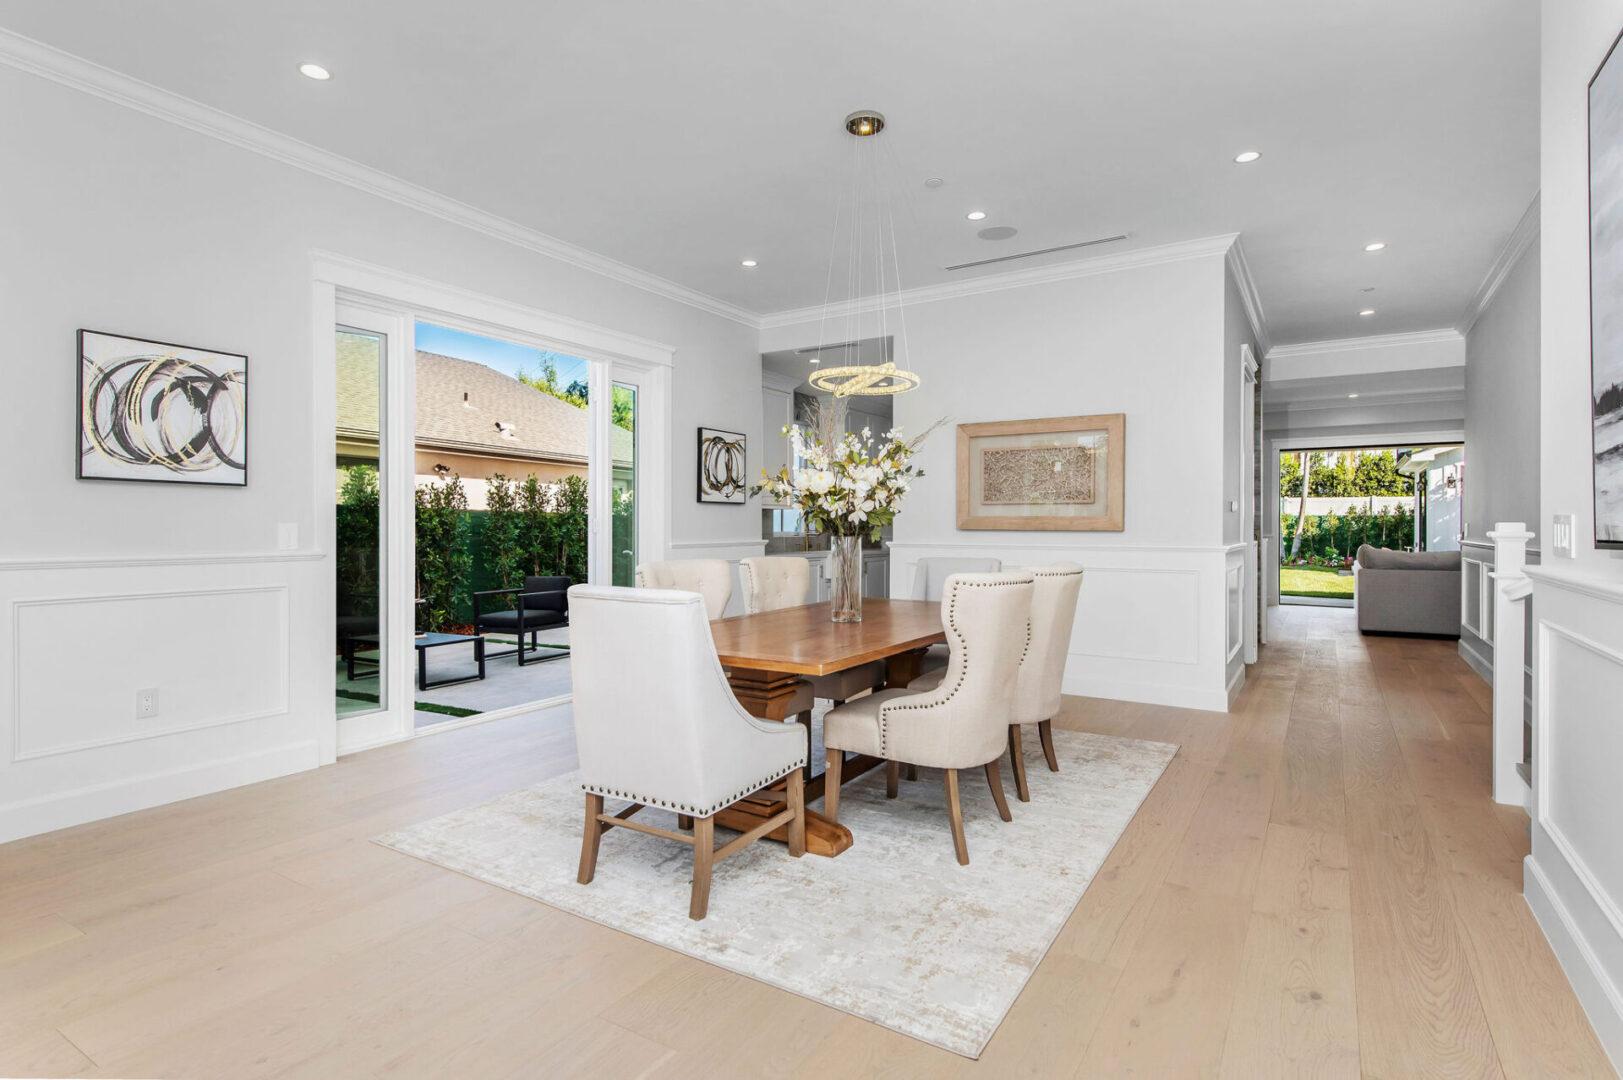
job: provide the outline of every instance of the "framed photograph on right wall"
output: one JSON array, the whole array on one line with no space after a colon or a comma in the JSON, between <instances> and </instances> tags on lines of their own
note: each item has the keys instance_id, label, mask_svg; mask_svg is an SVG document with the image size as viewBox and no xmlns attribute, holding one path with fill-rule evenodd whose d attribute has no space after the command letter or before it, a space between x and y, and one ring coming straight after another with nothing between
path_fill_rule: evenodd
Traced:
<instances>
[{"instance_id":1,"label":"framed photograph on right wall","mask_svg":"<svg viewBox=\"0 0 1623 1080\"><path fill-rule=\"evenodd\" d=\"M1594 536L1598 548L1623 549L1623 60L1615 42L1590 82L1588 102L1589 142L1589 180Z\"/></svg>"}]
</instances>

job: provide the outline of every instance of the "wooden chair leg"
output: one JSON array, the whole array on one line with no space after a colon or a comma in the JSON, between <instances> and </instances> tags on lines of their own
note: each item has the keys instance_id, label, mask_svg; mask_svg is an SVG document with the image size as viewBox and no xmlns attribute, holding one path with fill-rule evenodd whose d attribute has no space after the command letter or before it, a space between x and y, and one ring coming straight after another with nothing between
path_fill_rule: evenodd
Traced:
<instances>
[{"instance_id":1,"label":"wooden chair leg","mask_svg":"<svg viewBox=\"0 0 1623 1080\"><path fill-rule=\"evenodd\" d=\"M906 777L909 781L917 781L919 778L918 768L916 764L909 763L907 766Z\"/></svg>"},{"instance_id":2,"label":"wooden chair leg","mask_svg":"<svg viewBox=\"0 0 1623 1080\"><path fill-rule=\"evenodd\" d=\"M999 763L997 759L993 759L985 764L985 774L1001 819L1006 822L1012 821L1012 817L1007 803L1001 779Z\"/></svg>"},{"instance_id":3,"label":"wooden chair leg","mask_svg":"<svg viewBox=\"0 0 1623 1080\"><path fill-rule=\"evenodd\" d=\"M1039 721L1039 733L1042 746L1050 771L1059 772L1053 741L1050 720Z\"/></svg>"},{"instance_id":4,"label":"wooden chair leg","mask_svg":"<svg viewBox=\"0 0 1623 1080\"><path fill-rule=\"evenodd\" d=\"M944 776L946 794L951 828L958 864L968 866L969 860L959 796L958 772L954 769L945 769Z\"/></svg>"},{"instance_id":5,"label":"wooden chair leg","mask_svg":"<svg viewBox=\"0 0 1623 1080\"><path fill-rule=\"evenodd\" d=\"M812 726L813 712L808 710L799 714L796 719L804 727L807 753L807 762L802 771L803 777L806 781L811 779L811 766L813 742L813 730Z\"/></svg>"},{"instance_id":6,"label":"wooden chair leg","mask_svg":"<svg viewBox=\"0 0 1623 1080\"><path fill-rule=\"evenodd\" d=\"M1008 742L1012 768L1017 790L1017 796L1021 802L1030 802L1030 796L1023 754L1021 724L1010 724Z\"/></svg>"},{"instance_id":7,"label":"wooden chair leg","mask_svg":"<svg viewBox=\"0 0 1623 1080\"><path fill-rule=\"evenodd\" d=\"M694 828L694 819L691 815L681 814L677 814L677 820L678 828L684 830L690 830Z\"/></svg>"},{"instance_id":8,"label":"wooden chair leg","mask_svg":"<svg viewBox=\"0 0 1623 1080\"><path fill-rule=\"evenodd\" d=\"M895 799L898 794L900 774L900 763L895 761L886 761L886 799Z\"/></svg>"},{"instance_id":9,"label":"wooden chair leg","mask_svg":"<svg viewBox=\"0 0 1623 1080\"><path fill-rule=\"evenodd\" d=\"M588 884L594 879L602 827L597 817L603 810L603 796L589 793L585 797L585 826L583 836L582 849L577 880L582 885Z\"/></svg>"},{"instance_id":10,"label":"wooden chair leg","mask_svg":"<svg viewBox=\"0 0 1623 1080\"><path fill-rule=\"evenodd\" d=\"M838 817L841 777L844 755L843 750L826 749L824 787L824 806L823 815L830 823L837 823Z\"/></svg>"},{"instance_id":11,"label":"wooden chair leg","mask_svg":"<svg viewBox=\"0 0 1623 1080\"><path fill-rule=\"evenodd\" d=\"M692 892L690 906L690 920L701 920L706 918L714 853L713 834L714 816L696 819L694 830L694 851Z\"/></svg>"},{"instance_id":12,"label":"wooden chair leg","mask_svg":"<svg viewBox=\"0 0 1623 1080\"><path fill-rule=\"evenodd\" d=\"M804 781L800 771L793 771L789 774L787 788L788 804L793 816L788 828L788 843L790 855L798 858L804 855L806 850L806 833L804 799Z\"/></svg>"}]
</instances>

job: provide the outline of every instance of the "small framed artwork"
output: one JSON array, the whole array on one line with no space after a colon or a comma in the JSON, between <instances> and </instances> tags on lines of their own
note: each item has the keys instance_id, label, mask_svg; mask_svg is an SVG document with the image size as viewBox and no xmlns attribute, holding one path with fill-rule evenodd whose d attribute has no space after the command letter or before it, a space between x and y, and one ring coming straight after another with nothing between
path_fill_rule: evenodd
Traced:
<instances>
[{"instance_id":1,"label":"small framed artwork","mask_svg":"<svg viewBox=\"0 0 1623 1080\"><path fill-rule=\"evenodd\" d=\"M702 427L698 429L698 501L702 503L741 504L746 502L748 492L746 454L746 436L743 434Z\"/></svg>"},{"instance_id":2,"label":"small framed artwork","mask_svg":"<svg viewBox=\"0 0 1623 1080\"><path fill-rule=\"evenodd\" d=\"M78 333L78 398L76 474L80 479L136 481L243 487L247 476L247 356L81 329Z\"/></svg>"},{"instance_id":3,"label":"small framed artwork","mask_svg":"<svg viewBox=\"0 0 1623 1080\"><path fill-rule=\"evenodd\" d=\"M1600 549L1623 550L1623 60L1618 51L1619 36L1595 73L1588 87L1591 340L1592 473L1595 546Z\"/></svg>"},{"instance_id":4,"label":"small framed artwork","mask_svg":"<svg viewBox=\"0 0 1623 1080\"><path fill-rule=\"evenodd\" d=\"M957 512L959 530L1020 530L1120 531L1124 530L1124 413L965 424L957 428Z\"/></svg>"}]
</instances>

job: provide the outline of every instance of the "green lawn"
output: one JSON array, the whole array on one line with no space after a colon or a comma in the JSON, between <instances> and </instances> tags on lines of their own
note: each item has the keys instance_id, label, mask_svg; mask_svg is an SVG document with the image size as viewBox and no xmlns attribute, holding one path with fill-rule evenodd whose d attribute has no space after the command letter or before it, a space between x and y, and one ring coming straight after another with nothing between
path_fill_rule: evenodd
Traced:
<instances>
[{"instance_id":1,"label":"green lawn","mask_svg":"<svg viewBox=\"0 0 1623 1080\"><path fill-rule=\"evenodd\" d=\"M1280 571L1280 591L1282 595L1291 595L1315 597L1335 597L1352 599L1354 594L1354 579L1351 575L1343 576L1330 569L1306 567L1282 567Z\"/></svg>"}]
</instances>

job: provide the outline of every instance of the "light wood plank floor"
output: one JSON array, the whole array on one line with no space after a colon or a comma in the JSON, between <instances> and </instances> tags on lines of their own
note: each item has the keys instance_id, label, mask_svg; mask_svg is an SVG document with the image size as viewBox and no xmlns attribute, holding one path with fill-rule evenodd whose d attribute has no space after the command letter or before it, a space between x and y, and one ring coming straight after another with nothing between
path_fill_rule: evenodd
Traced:
<instances>
[{"instance_id":1,"label":"light wood plank floor","mask_svg":"<svg viewBox=\"0 0 1623 1080\"><path fill-rule=\"evenodd\" d=\"M474 727L354 756L326 769L0 847L0 1075L219 1077L950 1077L1604 1077L1612 1072L1519 891L1527 818L1490 803L1488 694L1446 641L1360 637L1347 610L1287 607L1230 715L1070 698L1061 726L1178 742L1183 747L1091 887L979 1062L969 1062L854 1018L370 844L367 839L572 768L572 741L566 709Z\"/></svg>"}]
</instances>

